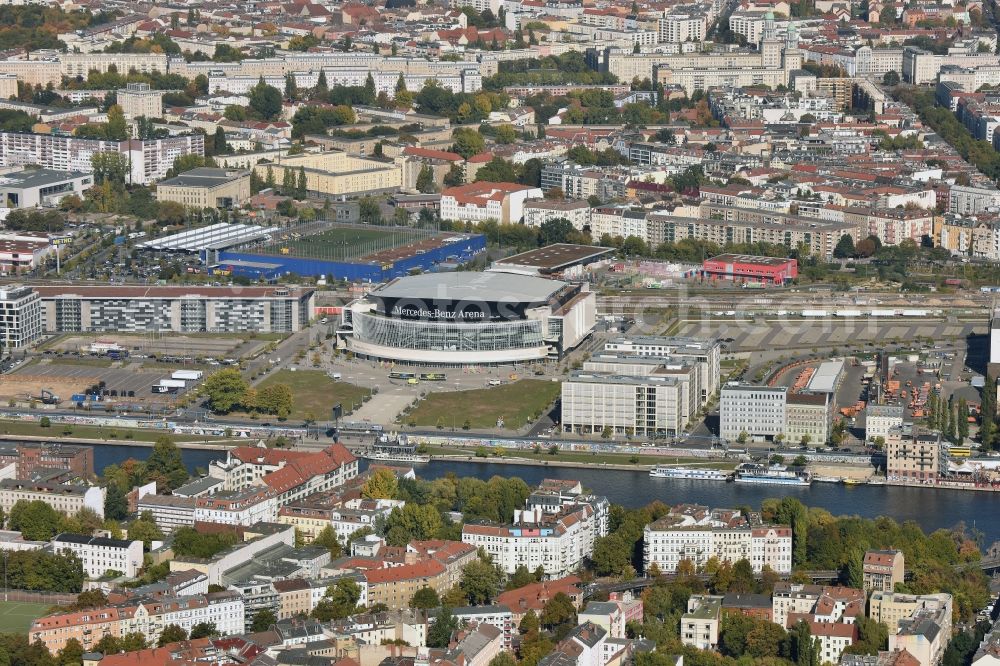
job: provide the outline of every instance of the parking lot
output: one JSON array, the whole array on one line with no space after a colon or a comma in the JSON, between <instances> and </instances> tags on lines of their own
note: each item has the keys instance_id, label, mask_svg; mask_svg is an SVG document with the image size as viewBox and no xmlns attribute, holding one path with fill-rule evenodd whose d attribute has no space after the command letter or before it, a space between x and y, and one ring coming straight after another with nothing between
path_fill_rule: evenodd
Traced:
<instances>
[{"instance_id":1,"label":"parking lot","mask_svg":"<svg viewBox=\"0 0 1000 666\"><path fill-rule=\"evenodd\" d=\"M730 340L729 349L735 352L779 349L792 351L864 344L882 344L894 341L912 341L918 339L948 340L961 339L973 334L985 334L986 324L925 320L905 320L901 318L840 319L836 318L808 319L789 318L723 319L702 319L681 322L671 334L695 337L714 337Z\"/></svg>"},{"instance_id":2,"label":"parking lot","mask_svg":"<svg viewBox=\"0 0 1000 666\"><path fill-rule=\"evenodd\" d=\"M233 354L236 349L244 344L244 339L237 335L134 335L110 333L102 333L93 335L64 335L46 345L46 349L56 353L76 353L86 355L90 353L90 345L98 340L118 344L132 356L164 356L195 359L200 358L225 358ZM266 344L261 341L254 341L255 345Z\"/></svg>"}]
</instances>

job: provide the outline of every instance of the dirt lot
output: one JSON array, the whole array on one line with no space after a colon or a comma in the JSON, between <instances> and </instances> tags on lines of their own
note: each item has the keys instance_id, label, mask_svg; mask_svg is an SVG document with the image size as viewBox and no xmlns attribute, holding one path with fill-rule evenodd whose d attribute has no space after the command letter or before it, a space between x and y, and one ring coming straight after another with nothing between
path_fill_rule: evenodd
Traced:
<instances>
[{"instance_id":1,"label":"dirt lot","mask_svg":"<svg viewBox=\"0 0 1000 666\"><path fill-rule=\"evenodd\" d=\"M27 401L33 396L38 398L42 389L50 391L59 397L64 406L70 405L71 395L84 393L91 387L103 381L107 390L112 393L108 397L109 401L149 405L171 400L174 396L151 393L151 387L161 379L170 376L170 370L145 370L137 364L103 367L59 362L46 359L24 366L11 374L5 375L0 385L0 401L7 404L10 400Z\"/></svg>"},{"instance_id":2,"label":"dirt lot","mask_svg":"<svg viewBox=\"0 0 1000 666\"><path fill-rule=\"evenodd\" d=\"M89 345L97 340L118 343L133 355L140 354L169 355L187 357L227 357L245 341L240 336L206 335L173 335L165 336L143 335L126 335L110 333L103 333L99 335L66 335L51 343L48 348L57 352L78 352L89 353Z\"/></svg>"}]
</instances>

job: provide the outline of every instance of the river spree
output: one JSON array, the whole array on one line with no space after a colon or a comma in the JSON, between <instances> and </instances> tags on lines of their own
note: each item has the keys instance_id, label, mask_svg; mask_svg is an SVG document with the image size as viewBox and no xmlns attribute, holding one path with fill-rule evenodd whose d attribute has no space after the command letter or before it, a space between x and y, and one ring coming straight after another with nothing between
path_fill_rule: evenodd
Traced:
<instances>
[{"instance_id":1,"label":"river spree","mask_svg":"<svg viewBox=\"0 0 1000 666\"><path fill-rule=\"evenodd\" d=\"M870 518L884 515L899 521L914 520L927 531L951 527L962 521L984 533L985 546L1000 538L1000 494L966 491L887 486L844 486L840 484L814 483L809 487L749 485L717 482L650 478L646 472L603 469L595 466L576 468L447 461L415 466L419 477L433 479L450 474L488 479L494 475L520 477L531 487L545 478L579 479L587 490L609 497L611 502L631 507L642 506L655 500L670 504L689 502L719 507L751 506L757 508L764 499L788 495L796 497L808 506L824 508L835 515L858 515ZM121 462L130 457L143 460L150 455L151 448L140 446L96 445L95 450L95 467L99 471L109 464ZM189 471L206 470L211 461L225 457L225 452L184 449L181 454Z\"/></svg>"}]
</instances>

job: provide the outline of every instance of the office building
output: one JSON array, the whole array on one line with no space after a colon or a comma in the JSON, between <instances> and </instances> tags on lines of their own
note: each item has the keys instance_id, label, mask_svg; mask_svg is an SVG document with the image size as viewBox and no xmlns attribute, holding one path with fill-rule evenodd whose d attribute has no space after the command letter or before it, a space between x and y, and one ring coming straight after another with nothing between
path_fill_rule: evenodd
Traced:
<instances>
[{"instance_id":1,"label":"office building","mask_svg":"<svg viewBox=\"0 0 1000 666\"><path fill-rule=\"evenodd\" d=\"M41 299L37 291L28 286L9 284L0 287L0 342L5 350L27 347L42 335Z\"/></svg>"},{"instance_id":2,"label":"office building","mask_svg":"<svg viewBox=\"0 0 1000 666\"><path fill-rule=\"evenodd\" d=\"M720 398L720 436L729 441L773 439L781 434L788 442L801 442L822 443L828 441L832 428L835 401L832 394L827 392L807 393L793 393L786 387L770 387L730 383L722 388Z\"/></svg>"},{"instance_id":3,"label":"office building","mask_svg":"<svg viewBox=\"0 0 1000 666\"><path fill-rule=\"evenodd\" d=\"M3 174L0 178L0 201L5 208L57 207L64 197L71 195L82 196L94 183L93 173L55 171L47 169L28 169Z\"/></svg>"},{"instance_id":4,"label":"office building","mask_svg":"<svg viewBox=\"0 0 1000 666\"><path fill-rule=\"evenodd\" d=\"M934 433L920 433L913 431L904 431L901 427L890 431L886 441L886 479L926 484L936 482L942 468L941 459L947 449L942 444L940 434Z\"/></svg>"},{"instance_id":5,"label":"office building","mask_svg":"<svg viewBox=\"0 0 1000 666\"><path fill-rule=\"evenodd\" d=\"M44 330L51 333L112 331L140 333L167 332L187 333L206 332L297 332L307 325L312 315L314 299L314 290L281 287L81 286L77 285L35 286L40 296Z\"/></svg>"}]
</instances>

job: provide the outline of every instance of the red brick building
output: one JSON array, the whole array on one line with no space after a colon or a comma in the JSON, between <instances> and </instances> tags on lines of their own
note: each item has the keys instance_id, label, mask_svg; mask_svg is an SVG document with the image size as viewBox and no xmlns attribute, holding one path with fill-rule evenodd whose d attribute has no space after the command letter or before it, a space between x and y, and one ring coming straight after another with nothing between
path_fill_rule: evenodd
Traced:
<instances>
[{"instance_id":1,"label":"red brick building","mask_svg":"<svg viewBox=\"0 0 1000 666\"><path fill-rule=\"evenodd\" d=\"M725 279L745 283L761 283L779 285L787 283L795 279L798 274L797 259L731 254L724 254L703 261L702 276L712 279Z\"/></svg>"},{"instance_id":2,"label":"red brick building","mask_svg":"<svg viewBox=\"0 0 1000 666\"><path fill-rule=\"evenodd\" d=\"M69 470L76 476L83 478L92 478L94 474L93 447L32 442L24 442L11 447L3 446L0 450L0 465L4 466L16 462L16 479L30 479L35 472L44 468Z\"/></svg>"}]
</instances>

